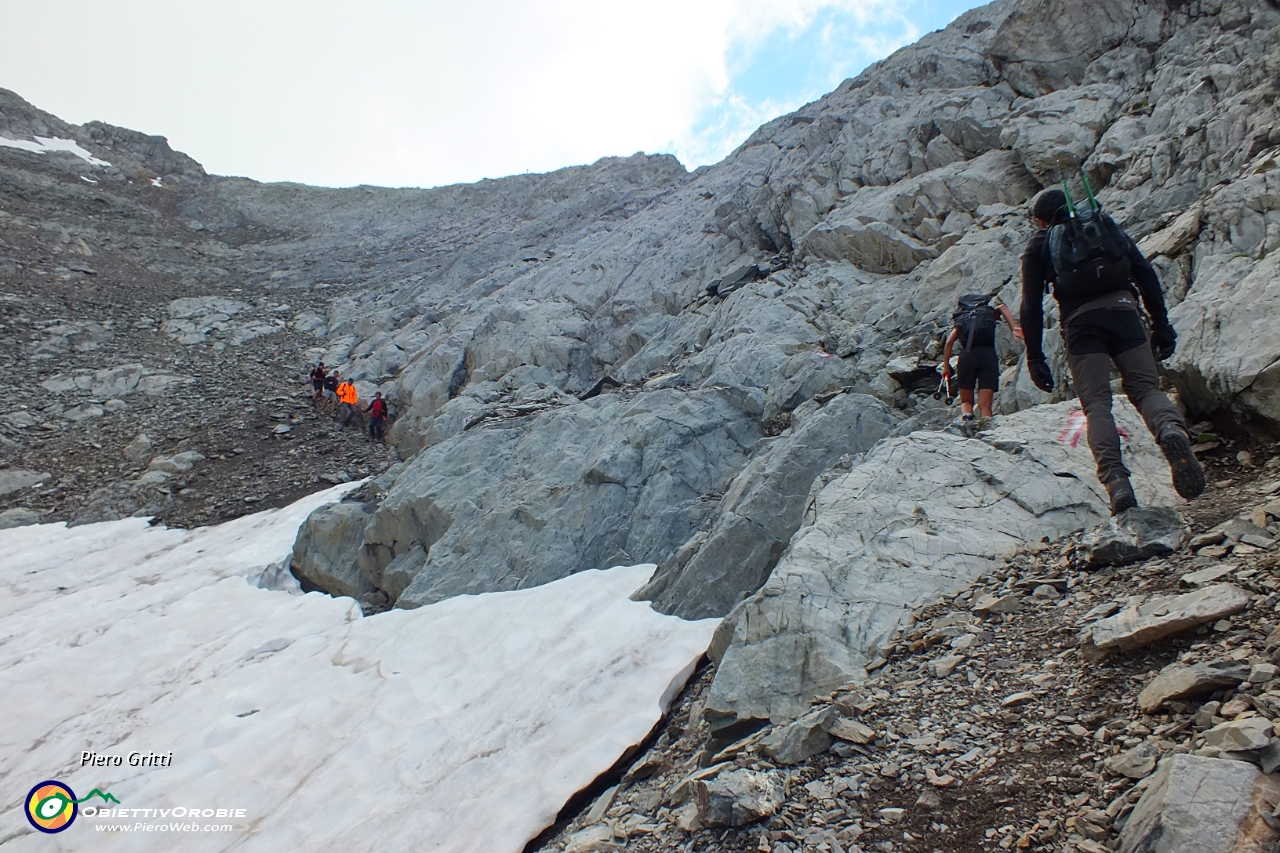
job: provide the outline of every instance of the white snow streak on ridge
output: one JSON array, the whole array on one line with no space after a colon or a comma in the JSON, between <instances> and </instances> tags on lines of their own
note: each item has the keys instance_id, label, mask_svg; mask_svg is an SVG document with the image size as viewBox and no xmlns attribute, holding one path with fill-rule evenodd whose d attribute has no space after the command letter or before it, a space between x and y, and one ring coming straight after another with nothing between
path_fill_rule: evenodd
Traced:
<instances>
[{"instance_id":1,"label":"white snow streak on ridge","mask_svg":"<svg viewBox=\"0 0 1280 853\"><path fill-rule=\"evenodd\" d=\"M97 158L74 141L53 137L35 137L35 141L20 140L12 139L0 136L0 147L8 147L38 153L43 153L59 151L71 153L80 158L90 165L99 166L110 166L110 163Z\"/></svg>"},{"instance_id":2,"label":"white snow streak on ridge","mask_svg":"<svg viewBox=\"0 0 1280 853\"><path fill-rule=\"evenodd\" d=\"M552 820L565 801L647 735L708 644L716 621L683 622L627 597L651 575L652 565L584 572L536 589L456 598L428 607L363 618L353 600L259 590L245 580L288 553L300 522L317 506L337 498L350 484L309 497L290 507L194 532L153 528L138 518L72 528L54 524L0 531L0 689L6 716L0 735L0 838L7 850L376 851L417 849L463 853L516 853ZM246 808L232 832L98 832L94 824L170 824L175 818L137 816L122 820L82 816L56 836L37 833L25 822L19 797L45 779L60 779L82 797L95 787L118 797L122 808ZM83 749L127 757L131 751L174 753L171 767L79 767Z\"/></svg>"}]
</instances>

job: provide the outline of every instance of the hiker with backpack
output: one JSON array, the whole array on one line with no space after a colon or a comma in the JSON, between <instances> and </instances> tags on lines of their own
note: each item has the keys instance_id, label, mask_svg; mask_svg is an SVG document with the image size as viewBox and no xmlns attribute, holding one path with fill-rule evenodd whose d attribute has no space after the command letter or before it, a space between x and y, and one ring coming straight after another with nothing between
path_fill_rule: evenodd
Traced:
<instances>
[{"instance_id":1,"label":"hiker with backpack","mask_svg":"<svg viewBox=\"0 0 1280 853\"><path fill-rule=\"evenodd\" d=\"M324 392L324 405L326 411L336 411L338 404L337 389L340 383L339 371L336 369L325 377L323 384Z\"/></svg>"},{"instance_id":2,"label":"hiker with backpack","mask_svg":"<svg viewBox=\"0 0 1280 853\"><path fill-rule=\"evenodd\" d=\"M1000 364L995 350L996 332L1000 316L1004 318L1017 340L1023 339L1023 333L1009 308L996 298L997 305L992 306L992 298L981 294L968 294L959 299L957 309L953 314L953 327L945 342L941 370L943 379L949 386L951 375L951 358L954 347L958 341L962 346L956 369L963 421L974 421L975 385L977 390L977 403L980 416L986 420L993 416L992 408L994 396L999 387Z\"/></svg>"},{"instance_id":3,"label":"hiker with backpack","mask_svg":"<svg viewBox=\"0 0 1280 853\"><path fill-rule=\"evenodd\" d=\"M387 403L383 400L381 392L376 392L374 398L364 412L370 415L369 424L369 434L370 438L379 442L383 441L383 426L387 413Z\"/></svg>"},{"instance_id":4,"label":"hiker with backpack","mask_svg":"<svg viewBox=\"0 0 1280 853\"><path fill-rule=\"evenodd\" d=\"M1169 463L1175 490L1187 500L1199 496L1206 487L1206 476L1191 447L1189 432L1180 410L1161 390L1158 363L1173 355L1177 336L1169 322L1161 286L1155 270L1130 237L1103 212L1085 178L1088 202L1074 206L1067 187L1045 190L1034 200L1032 216L1039 229L1022 254L1023 293L1020 320L1025 331L1027 368L1034 385L1049 393L1056 387L1042 349L1043 297L1048 287L1059 305L1060 325L1073 384L1085 414L1089 446L1097 464L1097 476L1107 489L1113 516L1138 505L1121 452L1121 443L1111 410L1111 367L1118 368L1126 395L1140 413ZM1152 323L1150 335L1139 312L1139 297Z\"/></svg>"},{"instance_id":5,"label":"hiker with backpack","mask_svg":"<svg viewBox=\"0 0 1280 853\"><path fill-rule=\"evenodd\" d=\"M360 420L360 413L358 407L358 392L350 379L345 379L336 387L336 394L342 410L342 417L340 423L340 428L345 428L352 419Z\"/></svg>"},{"instance_id":6,"label":"hiker with backpack","mask_svg":"<svg viewBox=\"0 0 1280 853\"><path fill-rule=\"evenodd\" d=\"M327 373L324 363L320 360L310 373L310 379L313 391L312 392L313 406L319 407L323 394L324 384Z\"/></svg>"}]
</instances>

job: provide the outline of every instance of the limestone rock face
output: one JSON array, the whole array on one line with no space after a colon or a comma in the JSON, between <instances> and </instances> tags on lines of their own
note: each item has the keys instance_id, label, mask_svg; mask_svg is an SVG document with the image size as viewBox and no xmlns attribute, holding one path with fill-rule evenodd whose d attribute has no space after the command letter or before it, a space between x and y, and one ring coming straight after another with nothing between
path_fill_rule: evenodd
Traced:
<instances>
[{"instance_id":1,"label":"limestone rock face","mask_svg":"<svg viewBox=\"0 0 1280 853\"><path fill-rule=\"evenodd\" d=\"M924 260L936 257L936 252L913 238L882 222L873 222L866 225L858 223L843 223L832 226L818 226L808 234L806 244L809 251L821 258L847 261L858 267L872 272L898 274L911 272Z\"/></svg>"},{"instance_id":2,"label":"limestone rock face","mask_svg":"<svg viewBox=\"0 0 1280 853\"><path fill-rule=\"evenodd\" d=\"M1061 536L1107 517L1106 495L1092 477L1093 463L1087 449L1056 441L1071 404L1061 404L1011 416L980 440L924 431L880 443L846 474L834 474L816 494L802 524L765 585L731 612L720 632L729 638L707 700L706 717L716 727L747 719L784 719L801 714L813 697L860 678L913 608L965 587L1027 541ZM1167 466L1154 449L1129 460L1138 489L1166 502L1173 499L1170 486L1156 473ZM1119 418L1130 429L1141 429L1137 413L1125 407Z\"/></svg>"},{"instance_id":3,"label":"limestone rock face","mask_svg":"<svg viewBox=\"0 0 1280 853\"><path fill-rule=\"evenodd\" d=\"M640 594L652 598L660 609L689 619L725 615L740 598L754 592L767 578L800 522L812 485L817 476L844 455L866 452L887 434L895 423L882 403L866 395L839 395L821 408L806 415L804 421L757 454L727 489L711 529L687 552L692 554L683 565L677 558L660 567L653 580Z\"/></svg>"},{"instance_id":4,"label":"limestone rock face","mask_svg":"<svg viewBox=\"0 0 1280 853\"><path fill-rule=\"evenodd\" d=\"M725 162L694 176L651 174L669 182L607 233L564 234L558 246L485 271L468 259L475 281L450 273L333 303L327 331L338 359L353 359L358 376L389 375L400 417L392 437L410 450L452 438L477 406L545 387L578 394L605 375L638 382L675 367L688 385L737 384L766 389L770 416L803 402L795 376L852 388L907 408L927 406L927 397L887 375L885 365L904 350L916 355L943 334L957 293L986 288L1017 304L1018 255L1029 233L1024 204L1060 171L1084 164L1107 206L1138 237L1167 230L1166 239L1149 244L1164 273L1184 336L1174 366L1185 398L1203 412L1227 403L1245 414L1269 412L1266 377L1274 356L1194 329L1218 323L1213 312L1249 312L1256 323L1272 276L1257 274L1258 294L1234 306L1196 282L1237 282L1241 275L1213 272L1230 258L1196 221L1179 219L1219 178L1232 179L1264 143L1270 107L1249 109L1267 83L1262 57L1275 49L1266 7L1250 11L1231 33L1241 43L1229 58L1204 55L1225 21L1210 11L1137 2L1122 4L1023 1L976 9L794 115L768 124ZM1202 219L1237 250L1261 251L1268 241L1266 171L1233 190L1252 200L1243 214L1229 189L1214 189ZM1168 154L1195 116L1212 107L1237 124L1202 137L1196 166ZM1015 370L1000 405L1009 413L1046 400ZM1243 69L1222 79L1224 98L1215 108L1197 87L1219 58ZM819 372L793 372L803 351L818 346L842 359ZM1066 379L1060 346L1051 327L1045 345L1058 375ZM1255 374L1229 366L1228 350L1257 361ZM1240 340L1270 334L1238 324ZM1006 341L1000 351L1011 362L1020 350ZM430 305L426 323L411 305Z\"/></svg>"},{"instance_id":5,"label":"limestone rock face","mask_svg":"<svg viewBox=\"0 0 1280 853\"><path fill-rule=\"evenodd\" d=\"M1020 155L1027 168L1044 183L1051 185L1060 174L1070 174L1093 152L1103 131L1112 125L1125 92L1118 85L1096 84L1052 92L1027 103L1012 112L1001 141Z\"/></svg>"},{"instance_id":6,"label":"limestone rock face","mask_svg":"<svg viewBox=\"0 0 1280 853\"><path fill-rule=\"evenodd\" d=\"M1270 419L1280 418L1280 336L1274 323L1265 322L1280 302L1280 256L1273 255L1255 264L1238 256L1205 272L1194 292L1170 314L1180 331L1181 349L1172 363L1181 387L1186 387L1190 399L1204 406L1223 400L1232 409ZM1280 172L1275 183L1280 189ZM1278 230L1280 226L1280 215L1276 217Z\"/></svg>"},{"instance_id":7,"label":"limestone rock face","mask_svg":"<svg viewBox=\"0 0 1280 853\"><path fill-rule=\"evenodd\" d=\"M692 392L664 389L629 397L613 393L531 417L480 426L420 453L404 470L350 547L340 552L368 589L379 588L402 607L418 606L456 595L536 586L584 569L665 560L714 514L717 501L760 439L760 400L725 388ZM297 548L295 559L299 572L309 577L323 568L311 555L333 562L332 549ZM300 545L313 535L309 526L300 533Z\"/></svg>"},{"instance_id":8,"label":"limestone rock face","mask_svg":"<svg viewBox=\"0 0 1280 853\"><path fill-rule=\"evenodd\" d=\"M1065 0L1034 0L1016 6L999 27L990 47L991 56L1014 89L1027 96L1032 97L1084 82L1093 61L1127 43L1150 47L1158 43L1165 17L1159 4L1097 0L1075 3Z\"/></svg>"}]
</instances>

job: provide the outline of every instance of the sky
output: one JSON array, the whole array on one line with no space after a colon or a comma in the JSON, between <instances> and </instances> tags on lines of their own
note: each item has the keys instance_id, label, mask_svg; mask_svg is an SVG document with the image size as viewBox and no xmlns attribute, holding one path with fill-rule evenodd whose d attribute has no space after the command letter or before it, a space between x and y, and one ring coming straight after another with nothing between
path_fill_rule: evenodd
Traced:
<instances>
[{"instance_id":1,"label":"sky","mask_svg":"<svg viewBox=\"0 0 1280 853\"><path fill-rule=\"evenodd\" d=\"M559 168L637 152L672 153L689 168L720 161L763 123L820 97L873 62L981 4L975 0L645 0L644 4L595 0L219 0L0 0L0 86L77 125L95 119L161 136L217 174L327 186L434 186Z\"/></svg>"}]
</instances>

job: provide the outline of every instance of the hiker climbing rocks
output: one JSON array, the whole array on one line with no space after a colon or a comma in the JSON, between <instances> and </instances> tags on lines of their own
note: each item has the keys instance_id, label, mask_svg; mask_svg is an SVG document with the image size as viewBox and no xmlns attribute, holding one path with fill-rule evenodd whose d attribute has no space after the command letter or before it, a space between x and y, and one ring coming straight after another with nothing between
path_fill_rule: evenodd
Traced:
<instances>
[{"instance_id":1,"label":"hiker climbing rocks","mask_svg":"<svg viewBox=\"0 0 1280 853\"><path fill-rule=\"evenodd\" d=\"M313 405L318 406L322 400L324 385L327 373L324 363L320 360L310 373L310 378L313 391L312 395L313 401Z\"/></svg>"},{"instance_id":2,"label":"hiker climbing rocks","mask_svg":"<svg viewBox=\"0 0 1280 853\"><path fill-rule=\"evenodd\" d=\"M999 387L1000 364L995 349L996 332L1000 316L1004 319L1018 340L1024 339L1022 329L1016 322L1010 309L998 299L979 294L970 294L961 297L953 317L953 327L945 342L941 368L944 381L949 383L951 375L950 363L953 349L958 341L961 345L956 372L958 380L963 421L974 420L975 385L977 389L977 403L980 416L985 419L992 418L993 398Z\"/></svg>"},{"instance_id":3,"label":"hiker climbing rocks","mask_svg":"<svg viewBox=\"0 0 1280 853\"><path fill-rule=\"evenodd\" d=\"M1101 209L1085 181L1089 201L1074 207L1067 187L1042 191L1034 202L1032 216L1039 230L1030 240L1022 256L1023 295L1020 315L1027 347L1027 368L1034 384L1050 393L1055 384L1042 350L1043 298L1048 283L1059 305L1062 333L1073 384L1086 417L1088 442L1096 462L1098 477L1108 490L1113 515L1138 505L1122 458L1120 438L1111 412L1111 364L1119 370L1126 395L1139 411L1170 464L1174 487L1183 498L1194 498L1204 491L1207 478L1193 453L1185 421L1174 403L1160 390L1157 362L1173 355L1176 342L1156 272L1131 239ZM1139 296L1153 324L1149 337L1139 310Z\"/></svg>"},{"instance_id":4,"label":"hiker climbing rocks","mask_svg":"<svg viewBox=\"0 0 1280 853\"><path fill-rule=\"evenodd\" d=\"M336 393L342 412L340 427L345 428L352 419L360 420L360 413L358 407L358 391L350 379L345 379L336 387Z\"/></svg>"},{"instance_id":5,"label":"hiker climbing rocks","mask_svg":"<svg viewBox=\"0 0 1280 853\"><path fill-rule=\"evenodd\" d=\"M325 377L323 385L324 389L324 403L326 411L335 411L338 404L337 389L340 382L339 371L335 369L332 373Z\"/></svg>"},{"instance_id":6,"label":"hiker climbing rocks","mask_svg":"<svg viewBox=\"0 0 1280 853\"><path fill-rule=\"evenodd\" d=\"M387 406L380 392L376 392L374 398L364 411L369 414L369 435L372 440L383 441L383 426L387 413Z\"/></svg>"}]
</instances>

